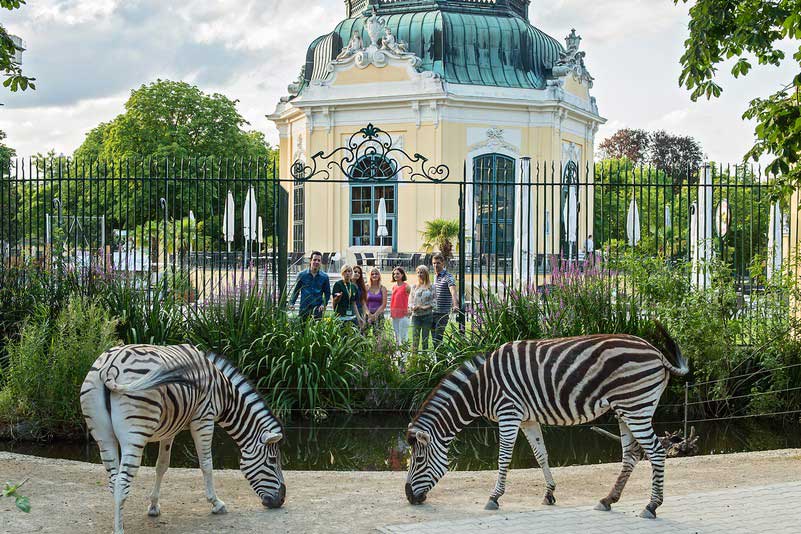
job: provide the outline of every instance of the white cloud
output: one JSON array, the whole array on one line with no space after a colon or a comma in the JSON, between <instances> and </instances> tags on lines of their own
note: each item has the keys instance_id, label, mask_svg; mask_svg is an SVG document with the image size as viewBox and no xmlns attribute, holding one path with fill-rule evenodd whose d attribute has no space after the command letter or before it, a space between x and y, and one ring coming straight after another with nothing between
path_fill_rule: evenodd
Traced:
<instances>
[{"instance_id":1,"label":"white cloud","mask_svg":"<svg viewBox=\"0 0 801 534\"><path fill-rule=\"evenodd\" d=\"M4 15L5 27L26 39L25 69L39 80L36 92L14 93L0 92L0 127L9 134L7 142L23 155L55 149L71 154L91 128L118 115L131 89L159 78L189 81L207 92L217 91L240 101L238 108L254 129L262 130L272 142L278 141L275 127L265 118L296 76L312 39L331 31L344 16L343 0L187 0L181 3L150 0L38 0ZM774 91L792 78L791 69L758 68L742 81L723 74L724 96L711 102L691 102L687 91L678 86L679 62L687 32L687 6L663 0L554 0L532 4L531 19L536 26L560 40L574 27L582 35L587 64L596 81L593 92L608 123L598 131L598 142L621 127L663 129L696 137L713 159L735 161L752 145L753 126L739 119L751 98Z\"/></svg>"}]
</instances>

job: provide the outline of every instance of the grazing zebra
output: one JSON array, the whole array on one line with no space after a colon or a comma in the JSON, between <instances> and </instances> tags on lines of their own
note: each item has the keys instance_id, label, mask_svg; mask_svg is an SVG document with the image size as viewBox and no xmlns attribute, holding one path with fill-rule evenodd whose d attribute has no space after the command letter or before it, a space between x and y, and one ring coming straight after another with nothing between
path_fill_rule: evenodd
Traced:
<instances>
[{"instance_id":1,"label":"grazing zebra","mask_svg":"<svg viewBox=\"0 0 801 534\"><path fill-rule=\"evenodd\" d=\"M656 509L663 501L663 488L665 452L652 428L652 417L671 374L682 376L688 372L687 364L678 347L661 325L657 326L670 353L668 358L646 341L630 335L603 335L507 343L486 357L478 356L445 378L427 399L406 432L412 455L405 488L407 498L411 504L422 504L426 495L446 472L448 464L447 450L457 433L480 416L499 423L499 469L497 481L485 509L495 510L504 491L508 467L519 428L525 434L543 471L546 484L544 504L554 504L555 483L550 471L541 425L575 425L593 420L611 409L618 419L622 438L623 468L612 490L595 508L608 511L619 498L636 462L644 452L652 466L652 486L650 502L640 516L654 518Z\"/></svg>"},{"instance_id":2,"label":"grazing zebra","mask_svg":"<svg viewBox=\"0 0 801 534\"><path fill-rule=\"evenodd\" d=\"M159 495L162 478L168 467L173 439L180 431L188 428L194 440L209 502L215 514L226 513L225 503L217 497L213 484L211 446L215 421L228 432L241 450L240 468L265 507L276 508L283 505L285 492L278 445L283 437L282 424L268 409L262 398L239 371L225 359L212 353L204 354L191 345L170 346L128 345L110 349L95 361L83 383L80 395L82 410L89 430L99 446L101 459L109 475L109 485L115 500L115 533L123 533L122 508L141 461L146 442L156 441L160 443L155 485L150 497L149 516L160 515Z\"/></svg>"}]
</instances>

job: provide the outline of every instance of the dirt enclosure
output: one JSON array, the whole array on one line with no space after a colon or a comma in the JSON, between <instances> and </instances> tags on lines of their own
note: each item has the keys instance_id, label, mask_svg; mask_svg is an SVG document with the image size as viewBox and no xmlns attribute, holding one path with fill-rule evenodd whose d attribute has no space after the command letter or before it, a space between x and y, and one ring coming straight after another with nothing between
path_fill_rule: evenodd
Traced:
<instances>
[{"instance_id":1,"label":"dirt enclosure","mask_svg":"<svg viewBox=\"0 0 801 534\"><path fill-rule=\"evenodd\" d=\"M125 508L126 533L305 532L369 532L383 525L460 518L484 514L483 506L495 480L495 472L450 472L432 492L424 505L413 507L406 502L403 490L405 472L285 472L288 499L281 510L264 510L239 471L215 471L215 479L219 497L227 503L228 515L213 516L204 498L202 477L198 469L172 469L166 474L161 493L161 518L148 518L146 512L154 477L154 468L141 468ZM15 534L33 532L60 533L109 533L112 527L112 498L106 490L105 470L99 465L62 460L53 460L0 452L0 481L30 479L21 492L31 498L32 510L29 515L16 511L12 499L0 498L0 532ZM666 509L672 495L801 480L801 449L711 456L668 460L666 472ZM555 468L557 506L592 505L609 490L619 470L618 464ZM539 469L511 471L506 495L501 499L501 513L540 510L544 484ZM645 501L649 492L650 466L646 463L638 465L623 495L623 501Z\"/></svg>"}]
</instances>

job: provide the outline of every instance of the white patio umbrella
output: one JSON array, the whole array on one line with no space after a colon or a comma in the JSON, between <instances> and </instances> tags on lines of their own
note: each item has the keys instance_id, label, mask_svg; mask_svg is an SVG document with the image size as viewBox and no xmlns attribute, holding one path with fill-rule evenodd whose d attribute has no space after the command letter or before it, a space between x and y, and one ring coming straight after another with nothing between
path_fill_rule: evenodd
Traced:
<instances>
[{"instance_id":1,"label":"white patio umbrella","mask_svg":"<svg viewBox=\"0 0 801 534\"><path fill-rule=\"evenodd\" d=\"M383 238L389 236L387 226L387 218L386 201L382 196L379 201L378 209L377 214L377 222L378 226L377 231L377 235L380 239L381 246L383 246Z\"/></svg>"},{"instance_id":2,"label":"white patio umbrella","mask_svg":"<svg viewBox=\"0 0 801 534\"><path fill-rule=\"evenodd\" d=\"M780 206L778 202L774 202L771 208L768 236L768 251L767 276L770 280L774 273L780 272L782 267L783 255L782 216Z\"/></svg>"},{"instance_id":3,"label":"white patio umbrella","mask_svg":"<svg viewBox=\"0 0 801 534\"><path fill-rule=\"evenodd\" d=\"M664 221L664 225L666 230L670 230L672 227L672 217L671 210L670 206L666 205L664 211L664 217L665 217Z\"/></svg>"},{"instance_id":4,"label":"white patio umbrella","mask_svg":"<svg viewBox=\"0 0 801 534\"><path fill-rule=\"evenodd\" d=\"M578 239L578 189L576 185L569 185L565 204L563 210L563 218L565 229L565 233L569 246L568 256L571 260L574 247Z\"/></svg>"},{"instance_id":5,"label":"white patio umbrella","mask_svg":"<svg viewBox=\"0 0 801 534\"><path fill-rule=\"evenodd\" d=\"M247 262L252 242L257 239L257 230L258 223L256 197L254 188L251 186L247 193L243 210L243 234L245 242L245 252L244 257L245 267L247 266Z\"/></svg>"},{"instance_id":6,"label":"white patio umbrella","mask_svg":"<svg viewBox=\"0 0 801 534\"><path fill-rule=\"evenodd\" d=\"M636 200L632 197L627 216L627 227L626 225L627 232L628 244L633 247L637 245L641 239L640 217Z\"/></svg>"},{"instance_id":7,"label":"white patio umbrella","mask_svg":"<svg viewBox=\"0 0 801 534\"><path fill-rule=\"evenodd\" d=\"M723 199L718 205L715 214L715 218L714 220L716 233L721 237L725 237L728 232L730 221L730 215L729 206L727 200Z\"/></svg>"},{"instance_id":8,"label":"white patio umbrella","mask_svg":"<svg viewBox=\"0 0 801 534\"><path fill-rule=\"evenodd\" d=\"M530 182L530 158L521 158L521 182L515 185L514 204L514 220L519 222L514 224L514 241L513 274L516 280L522 280L527 285L536 269L536 259L531 259L532 243L532 233L529 226L537 224L531 212L530 188L525 189L522 184Z\"/></svg>"},{"instance_id":9,"label":"white patio umbrella","mask_svg":"<svg viewBox=\"0 0 801 534\"><path fill-rule=\"evenodd\" d=\"M256 238L259 252L261 251L261 247L264 242L263 223L262 216L258 216L257 227L257 233Z\"/></svg>"},{"instance_id":10,"label":"white patio umbrella","mask_svg":"<svg viewBox=\"0 0 801 534\"><path fill-rule=\"evenodd\" d=\"M192 251L192 244L195 237L196 227L196 219L194 213L190 209L188 219L189 217L189 254L191 259Z\"/></svg>"},{"instance_id":11,"label":"white patio umbrella","mask_svg":"<svg viewBox=\"0 0 801 534\"><path fill-rule=\"evenodd\" d=\"M231 244L234 240L235 234L235 221L234 223L235 206L232 192L229 189L227 196L223 221L223 235L224 239L227 243L227 248L228 252L231 252Z\"/></svg>"},{"instance_id":12,"label":"white patio umbrella","mask_svg":"<svg viewBox=\"0 0 801 534\"><path fill-rule=\"evenodd\" d=\"M712 259L713 251L713 200L710 168L706 166L701 176L698 188L698 200L692 204L690 232L692 263L692 283L705 289L710 283L710 275L708 265Z\"/></svg>"}]
</instances>

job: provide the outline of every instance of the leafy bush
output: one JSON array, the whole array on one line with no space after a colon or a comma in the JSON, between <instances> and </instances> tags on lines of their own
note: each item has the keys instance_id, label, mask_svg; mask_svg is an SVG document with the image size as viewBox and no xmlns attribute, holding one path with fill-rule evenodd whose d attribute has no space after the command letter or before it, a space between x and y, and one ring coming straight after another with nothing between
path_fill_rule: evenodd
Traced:
<instances>
[{"instance_id":1,"label":"leafy bush","mask_svg":"<svg viewBox=\"0 0 801 534\"><path fill-rule=\"evenodd\" d=\"M55 318L71 294L78 292L80 287L74 274L63 273L45 270L31 263L26 263L21 266L8 267L0 265L0 369L4 368L7 357L6 343L19 340L19 334L24 322L34 308L40 305L48 307L48 317Z\"/></svg>"},{"instance_id":2,"label":"leafy bush","mask_svg":"<svg viewBox=\"0 0 801 534\"><path fill-rule=\"evenodd\" d=\"M359 383L362 372L358 365L362 355L372 349L371 343L356 330L330 317L317 321L301 321L287 318L282 314L276 314L272 330L257 339L243 359L242 370L255 380L271 408L282 414L298 413L312 416L323 407L351 410L353 399L352 387Z\"/></svg>"},{"instance_id":3,"label":"leafy bush","mask_svg":"<svg viewBox=\"0 0 801 534\"><path fill-rule=\"evenodd\" d=\"M175 300L170 292L158 288L150 295L144 290L138 287L136 282L123 279L109 281L103 288L99 296L101 302L117 320L117 333L125 344L156 344L163 345L184 343L186 339L186 325L180 303Z\"/></svg>"},{"instance_id":4,"label":"leafy bush","mask_svg":"<svg viewBox=\"0 0 801 534\"><path fill-rule=\"evenodd\" d=\"M253 343L265 334L283 328L287 323L285 312L255 287L244 287L216 302L212 302L189 311L190 317L187 334L192 343L205 350L217 352L242 366L244 357L249 351Z\"/></svg>"},{"instance_id":5,"label":"leafy bush","mask_svg":"<svg viewBox=\"0 0 801 534\"><path fill-rule=\"evenodd\" d=\"M48 308L39 305L22 328L19 340L9 345L9 365L5 372L6 380L2 404L5 411L0 416L5 419L25 418L34 420L50 428L73 428L81 426L83 420L79 403L80 386L93 362L102 352L119 343L115 333L116 321L100 306L84 297L75 295L69 299L66 306L54 320L50 318Z\"/></svg>"}]
</instances>

